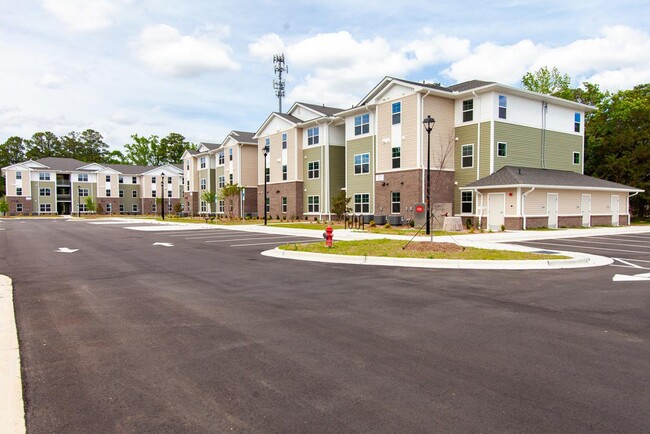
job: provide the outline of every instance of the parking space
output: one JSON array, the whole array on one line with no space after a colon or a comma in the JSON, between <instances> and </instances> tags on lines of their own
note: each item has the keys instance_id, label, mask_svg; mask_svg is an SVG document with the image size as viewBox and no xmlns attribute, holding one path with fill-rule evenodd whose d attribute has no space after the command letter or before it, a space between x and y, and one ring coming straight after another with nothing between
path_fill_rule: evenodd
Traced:
<instances>
[{"instance_id":1,"label":"parking space","mask_svg":"<svg viewBox=\"0 0 650 434\"><path fill-rule=\"evenodd\" d=\"M612 266L628 268L637 268L650 269L650 233L638 233L636 234L622 234L572 238L543 240L517 243L521 245L538 248L547 251L571 251L591 254L609 257L615 260Z\"/></svg>"}]
</instances>

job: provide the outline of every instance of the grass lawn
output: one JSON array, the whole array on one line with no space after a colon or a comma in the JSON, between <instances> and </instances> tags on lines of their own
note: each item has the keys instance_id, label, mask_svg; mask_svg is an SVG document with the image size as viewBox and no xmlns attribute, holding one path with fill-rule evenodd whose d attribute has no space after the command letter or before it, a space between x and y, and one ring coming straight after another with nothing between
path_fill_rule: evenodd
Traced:
<instances>
[{"instance_id":1,"label":"grass lawn","mask_svg":"<svg viewBox=\"0 0 650 434\"><path fill-rule=\"evenodd\" d=\"M288 244L278 247L284 250L318 253L359 256L369 256L411 258L468 260L535 260L568 259L567 256L521 252L472 248L466 247L460 252L433 252L414 250L403 250L406 241L381 239L377 240L346 241L334 242L333 247L327 248L323 242L304 244Z\"/></svg>"}]
</instances>

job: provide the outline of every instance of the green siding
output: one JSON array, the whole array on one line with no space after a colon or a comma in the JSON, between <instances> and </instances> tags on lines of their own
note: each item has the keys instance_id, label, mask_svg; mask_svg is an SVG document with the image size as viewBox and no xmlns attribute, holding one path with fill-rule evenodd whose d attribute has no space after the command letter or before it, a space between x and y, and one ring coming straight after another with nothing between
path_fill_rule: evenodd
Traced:
<instances>
[{"instance_id":1,"label":"green siding","mask_svg":"<svg viewBox=\"0 0 650 434\"><path fill-rule=\"evenodd\" d=\"M303 213L308 213L308 201L307 197L316 195L320 196L320 207L321 213L324 209L325 200L321 193L321 187L324 176L325 176L322 151L322 146L312 147L303 151L303 157L304 161L303 168L303 186L304 190ZM320 161L320 171L318 179L308 179L308 163L314 161Z\"/></svg>"},{"instance_id":2,"label":"green siding","mask_svg":"<svg viewBox=\"0 0 650 434\"><path fill-rule=\"evenodd\" d=\"M540 129L500 122L495 122L495 130L494 151L495 159L494 170L496 171L506 165L515 166L533 167L538 168L542 167L541 156L542 133ZM582 162L582 137L578 135L547 131L546 136L545 159L545 167L549 169L568 170L581 173L582 169L581 165L573 165L573 152L580 152ZM497 157L497 142L507 142L507 157Z\"/></svg>"},{"instance_id":3,"label":"green siding","mask_svg":"<svg viewBox=\"0 0 650 434\"><path fill-rule=\"evenodd\" d=\"M56 186L55 182L51 181L31 181L31 192L33 204L33 212L40 212L40 204L51 204L52 213L56 213ZM51 195L49 196L40 196L40 188L49 188ZM22 193L25 194L26 192Z\"/></svg>"},{"instance_id":4,"label":"green siding","mask_svg":"<svg viewBox=\"0 0 650 434\"><path fill-rule=\"evenodd\" d=\"M460 213L460 188L468 184L477 180L477 164L480 164L480 177L484 177L490 175L490 144L491 130L489 121L481 123L481 134L480 147L479 149L478 130L478 124L456 127L455 132L457 138L455 148L455 180L457 184L454 189L454 214ZM462 154L462 146L468 144L474 144L474 164L472 168L461 168Z\"/></svg>"},{"instance_id":5,"label":"green siding","mask_svg":"<svg viewBox=\"0 0 650 434\"><path fill-rule=\"evenodd\" d=\"M353 198L349 205L352 207L354 203L354 194L367 193L370 195L370 209L373 214L374 206L373 187L375 170L374 163L374 155L373 150L375 142L375 135L354 140L347 141L347 148L346 167L347 171L346 184L347 189L346 191L347 197ZM354 154L370 153L370 173L361 175L354 175Z\"/></svg>"},{"instance_id":6,"label":"green siding","mask_svg":"<svg viewBox=\"0 0 650 434\"><path fill-rule=\"evenodd\" d=\"M140 185L135 184L120 184L119 189L124 191L124 197L119 199L119 203L117 208L112 212L117 213L119 212L119 204L124 204L124 212L128 213L132 212L132 205L137 203L139 212L141 212L141 204L140 189ZM138 195L135 199L132 196L132 191L136 190Z\"/></svg>"},{"instance_id":7,"label":"green siding","mask_svg":"<svg viewBox=\"0 0 650 434\"><path fill-rule=\"evenodd\" d=\"M337 196L345 185L345 147L339 146L330 146L329 151L330 194L331 198L333 198Z\"/></svg>"}]
</instances>

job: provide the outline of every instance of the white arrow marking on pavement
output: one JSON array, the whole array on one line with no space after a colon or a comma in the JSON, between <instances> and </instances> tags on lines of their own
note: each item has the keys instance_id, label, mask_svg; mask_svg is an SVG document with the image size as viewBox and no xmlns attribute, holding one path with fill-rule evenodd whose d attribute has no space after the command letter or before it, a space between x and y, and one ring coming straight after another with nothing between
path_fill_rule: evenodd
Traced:
<instances>
[{"instance_id":1,"label":"white arrow marking on pavement","mask_svg":"<svg viewBox=\"0 0 650 434\"><path fill-rule=\"evenodd\" d=\"M71 249L66 247L62 247L57 250L55 250L55 252L62 253L72 253L77 251L80 249Z\"/></svg>"},{"instance_id":2,"label":"white arrow marking on pavement","mask_svg":"<svg viewBox=\"0 0 650 434\"><path fill-rule=\"evenodd\" d=\"M614 281L650 281L650 273L642 273L644 274L630 275L624 275L618 274L614 275L613 280Z\"/></svg>"},{"instance_id":3,"label":"white arrow marking on pavement","mask_svg":"<svg viewBox=\"0 0 650 434\"><path fill-rule=\"evenodd\" d=\"M166 243L160 242L157 242L153 243L153 246L158 246L156 245L168 247L172 247L175 245L172 243Z\"/></svg>"}]
</instances>

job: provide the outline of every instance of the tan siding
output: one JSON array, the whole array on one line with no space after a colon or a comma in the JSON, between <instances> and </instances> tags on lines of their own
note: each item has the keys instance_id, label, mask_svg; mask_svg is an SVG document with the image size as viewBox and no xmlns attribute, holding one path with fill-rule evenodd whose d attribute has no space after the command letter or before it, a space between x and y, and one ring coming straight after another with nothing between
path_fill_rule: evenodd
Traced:
<instances>
[{"instance_id":1,"label":"tan siding","mask_svg":"<svg viewBox=\"0 0 650 434\"><path fill-rule=\"evenodd\" d=\"M6 195L9 196L16 196L16 171L12 170L6 170ZM29 173L25 171L21 171L21 175L24 179L27 174ZM23 190L23 194L25 193Z\"/></svg>"},{"instance_id":2,"label":"tan siding","mask_svg":"<svg viewBox=\"0 0 650 434\"><path fill-rule=\"evenodd\" d=\"M241 181L241 185L249 187L257 187L257 176L258 146L243 145L241 148L241 172L240 177Z\"/></svg>"},{"instance_id":3,"label":"tan siding","mask_svg":"<svg viewBox=\"0 0 650 434\"><path fill-rule=\"evenodd\" d=\"M408 96L401 98L401 133L402 137L401 150L401 169L412 169L417 167L417 154L418 124L422 121L418 119L418 112L417 108L418 102L418 97L416 93ZM380 159L379 167L386 166L390 171L392 156L392 149L387 149L389 153L385 153L378 155ZM390 117L387 119L390 125ZM387 157L386 162L382 159ZM390 146L385 147L390 148Z\"/></svg>"},{"instance_id":4,"label":"tan siding","mask_svg":"<svg viewBox=\"0 0 650 434\"><path fill-rule=\"evenodd\" d=\"M436 122L431 133L431 168L438 168L442 165L444 169L454 170L454 151L456 134L454 128L454 101L429 95L424 100L424 105L421 122L428 115L432 116ZM427 133L423 126L421 127L422 136L422 167L426 166Z\"/></svg>"}]
</instances>

